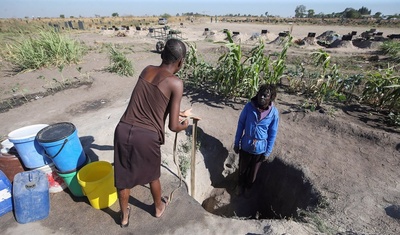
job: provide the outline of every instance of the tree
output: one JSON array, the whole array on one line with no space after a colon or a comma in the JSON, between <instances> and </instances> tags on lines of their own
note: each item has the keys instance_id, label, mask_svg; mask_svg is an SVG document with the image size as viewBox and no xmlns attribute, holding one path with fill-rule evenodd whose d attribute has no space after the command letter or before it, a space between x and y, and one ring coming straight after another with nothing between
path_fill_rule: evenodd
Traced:
<instances>
[{"instance_id":1,"label":"tree","mask_svg":"<svg viewBox=\"0 0 400 235\"><path fill-rule=\"evenodd\" d=\"M163 14L159 16L162 18L166 18L167 19L171 17L171 15L166 13Z\"/></svg>"},{"instance_id":2,"label":"tree","mask_svg":"<svg viewBox=\"0 0 400 235\"><path fill-rule=\"evenodd\" d=\"M371 14L371 10L370 10L367 8L363 6L363 7L358 10L358 12L362 15L370 15Z\"/></svg>"},{"instance_id":3,"label":"tree","mask_svg":"<svg viewBox=\"0 0 400 235\"><path fill-rule=\"evenodd\" d=\"M374 18L381 18L382 13L381 12L377 12L374 14Z\"/></svg>"},{"instance_id":4,"label":"tree","mask_svg":"<svg viewBox=\"0 0 400 235\"><path fill-rule=\"evenodd\" d=\"M64 18L63 19L66 17L64 16L66 15L62 14L61 13L60 18Z\"/></svg>"},{"instance_id":5,"label":"tree","mask_svg":"<svg viewBox=\"0 0 400 235\"><path fill-rule=\"evenodd\" d=\"M343 17L348 18L353 18L351 19L357 18L361 18L361 16L360 12L355 10L356 9L350 8L346 8L344 12L343 13Z\"/></svg>"},{"instance_id":6,"label":"tree","mask_svg":"<svg viewBox=\"0 0 400 235\"><path fill-rule=\"evenodd\" d=\"M307 17L309 18L313 18L315 14L315 11L313 9L309 9L308 12Z\"/></svg>"},{"instance_id":7,"label":"tree","mask_svg":"<svg viewBox=\"0 0 400 235\"><path fill-rule=\"evenodd\" d=\"M119 14L115 12L116 13L112 13L112 17L118 17L119 15Z\"/></svg>"},{"instance_id":8,"label":"tree","mask_svg":"<svg viewBox=\"0 0 400 235\"><path fill-rule=\"evenodd\" d=\"M329 17L329 15L326 15L322 12L321 12L317 14L316 13L315 17L324 19L325 17Z\"/></svg>"},{"instance_id":9,"label":"tree","mask_svg":"<svg viewBox=\"0 0 400 235\"><path fill-rule=\"evenodd\" d=\"M296 7L295 12L295 17L299 18L303 18L305 14L306 10L306 7L304 5L300 5Z\"/></svg>"},{"instance_id":10,"label":"tree","mask_svg":"<svg viewBox=\"0 0 400 235\"><path fill-rule=\"evenodd\" d=\"M268 17L268 12L269 11L265 12L265 16Z\"/></svg>"}]
</instances>

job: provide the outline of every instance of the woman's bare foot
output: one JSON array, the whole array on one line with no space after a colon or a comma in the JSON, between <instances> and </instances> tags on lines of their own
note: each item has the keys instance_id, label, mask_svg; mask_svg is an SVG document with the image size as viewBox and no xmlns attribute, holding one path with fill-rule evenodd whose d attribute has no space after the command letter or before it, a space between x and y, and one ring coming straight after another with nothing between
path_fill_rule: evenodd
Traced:
<instances>
[{"instance_id":1,"label":"woman's bare foot","mask_svg":"<svg viewBox=\"0 0 400 235\"><path fill-rule=\"evenodd\" d=\"M129 225L129 220L131 211L131 207L128 207L127 210L127 214L123 216L122 217L122 212L121 215L121 224L120 224L122 228L130 226Z\"/></svg>"},{"instance_id":2,"label":"woman's bare foot","mask_svg":"<svg viewBox=\"0 0 400 235\"><path fill-rule=\"evenodd\" d=\"M155 214L156 218L160 218L164 213L166 209L169 202L169 198L167 197L163 197L161 198L162 202L161 207L157 208L156 206L155 210Z\"/></svg>"}]
</instances>

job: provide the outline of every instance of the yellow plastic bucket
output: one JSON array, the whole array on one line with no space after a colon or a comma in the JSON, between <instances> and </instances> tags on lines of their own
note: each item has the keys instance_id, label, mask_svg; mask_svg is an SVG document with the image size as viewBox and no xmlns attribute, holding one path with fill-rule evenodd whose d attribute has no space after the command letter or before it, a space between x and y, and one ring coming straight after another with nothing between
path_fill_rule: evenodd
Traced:
<instances>
[{"instance_id":1,"label":"yellow plastic bucket","mask_svg":"<svg viewBox=\"0 0 400 235\"><path fill-rule=\"evenodd\" d=\"M114 173L112 165L108 162L104 161L95 161L97 162L92 162L86 165L79 170L77 174L77 179L82 188L83 193L87 196L91 205L92 206L97 209L103 209L109 207L115 203L117 199L117 193L116 189L114 185Z\"/></svg>"}]
</instances>

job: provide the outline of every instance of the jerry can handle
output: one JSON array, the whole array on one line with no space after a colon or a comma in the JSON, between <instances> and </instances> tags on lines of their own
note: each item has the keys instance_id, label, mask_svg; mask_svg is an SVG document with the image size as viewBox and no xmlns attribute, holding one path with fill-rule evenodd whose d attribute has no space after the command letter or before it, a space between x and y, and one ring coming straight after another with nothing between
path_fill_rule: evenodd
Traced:
<instances>
[{"instance_id":1,"label":"jerry can handle","mask_svg":"<svg viewBox=\"0 0 400 235\"><path fill-rule=\"evenodd\" d=\"M32 172L29 172L28 177L29 182L25 185L25 188L28 189L34 188L36 185L37 184L31 181L33 181L33 177Z\"/></svg>"}]
</instances>

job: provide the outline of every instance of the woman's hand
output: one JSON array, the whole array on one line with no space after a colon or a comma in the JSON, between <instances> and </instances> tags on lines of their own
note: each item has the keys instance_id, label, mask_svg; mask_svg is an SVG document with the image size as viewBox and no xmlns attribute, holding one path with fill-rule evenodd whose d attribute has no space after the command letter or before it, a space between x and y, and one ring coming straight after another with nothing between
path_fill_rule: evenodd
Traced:
<instances>
[{"instance_id":1,"label":"woman's hand","mask_svg":"<svg viewBox=\"0 0 400 235\"><path fill-rule=\"evenodd\" d=\"M189 124L189 120L187 118L183 118L185 119L180 120L181 125L185 126L185 130L187 128Z\"/></svg>"},{"instance_id":2,"label":"woman's hand","mask_svg":"<svg viewBox=\"0 0 400 235\"><path fill-rule=\"evenodd\" d=\"M192 116L192 112L191 114L192 108L190 108L186 110L180 112L179 115L181 117L188 117Z\"/></svg>"},{"instance_id":3,"label":"woman's hand","mask_svg":"<svg viewBox=\"0 0 400 235\"><path fill-rule=\"evenodd\" d=\"M182 125L185 121L188 121L188 118L186 117L179 116L179 121Z\"/></svg>"}]
</instances>

